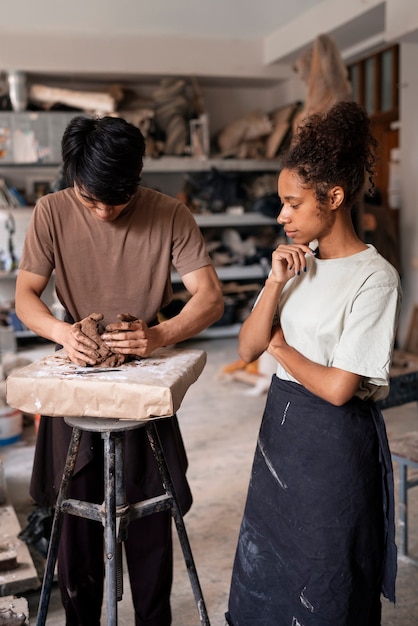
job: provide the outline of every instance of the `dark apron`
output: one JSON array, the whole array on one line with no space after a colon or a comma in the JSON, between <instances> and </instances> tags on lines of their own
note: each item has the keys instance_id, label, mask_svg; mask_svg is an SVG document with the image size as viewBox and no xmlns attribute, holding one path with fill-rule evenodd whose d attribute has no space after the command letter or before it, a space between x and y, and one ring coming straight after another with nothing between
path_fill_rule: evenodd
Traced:
<instances>
[{"instance_id":1,"label":"dark apron","mask_svg":"<svg viewBox=\"0 0 418 626\"><path fill-rule=\"evenodd\" d=\"M300 385L273 377L259 434L233 571L227 619L232 626L379 626L381 622L380 592L395 602L396 550L394 539L393 473L383 416L375 405L355 398L341 407L336 407L312 394Z\"/></svg>"}]
</instances>

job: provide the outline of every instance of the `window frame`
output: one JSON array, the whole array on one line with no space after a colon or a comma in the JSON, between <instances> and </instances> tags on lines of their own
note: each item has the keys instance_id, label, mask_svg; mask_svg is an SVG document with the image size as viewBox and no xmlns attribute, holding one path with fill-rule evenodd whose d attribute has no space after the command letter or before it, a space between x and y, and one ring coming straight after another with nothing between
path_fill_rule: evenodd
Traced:
<instances>
[{"instance_id":1,"label":"window frame","mask_svg":"<svg viewBox=\"0 0 418 626\"><path fill-rule=\"evenodd\" d=\"M373 78L373 110L368 112L371 119L380 118L393 120L398 119L399 109L399 45L394 45L386 48L353 63L347 64L347 68L350 81L352 81L353 75L353 68L355 67L357 71L356 100L361 105L366 106L366 64L370 59L374 59ZM382 109L382 94L381 90L382 82L382 74L383 55L391 50L392 58L391 64L392 74L390 80L390 94L391 104L390 108L384 111Z\"/></svg>"}]
</instances>

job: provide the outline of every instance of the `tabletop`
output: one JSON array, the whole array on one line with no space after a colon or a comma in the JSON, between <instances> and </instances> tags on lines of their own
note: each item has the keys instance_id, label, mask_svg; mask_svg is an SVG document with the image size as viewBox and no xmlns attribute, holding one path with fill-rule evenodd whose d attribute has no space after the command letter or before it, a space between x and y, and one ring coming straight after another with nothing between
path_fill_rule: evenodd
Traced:
<instances>
[{"instance_id":1,"label":"tabletop","mask_svg":"<svg viewBox=\"0 0 418 626\"><path fill-rule=\"evenodd\" d=\"M189 387L197 380L204 368L206 361L206 353L201 350L192 350L172 348L162 348L155 351L152 356L131 361L116 368L102 368L80 367L70 362L64 350L60 350L12 373L6 381L7 404L12 407L27 413L55 416L84 416L125 419L147 419L153 417L165 417L173 415L178 409Z\"/></svg>"}]
</instances>

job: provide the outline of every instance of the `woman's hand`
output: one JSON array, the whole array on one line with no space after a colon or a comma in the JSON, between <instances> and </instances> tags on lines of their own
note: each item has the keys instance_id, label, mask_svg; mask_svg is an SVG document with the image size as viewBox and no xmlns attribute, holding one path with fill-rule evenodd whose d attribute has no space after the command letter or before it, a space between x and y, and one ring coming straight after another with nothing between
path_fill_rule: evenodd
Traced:
<instances>
[{"instance_id":1,"label":"woman's hand","mask_svg":"<svg viewBox=\"0 0 418 626\"><path fill-rule=\"evenodd\" d=\"M306 260L305 255L309 254L313 255L314 253L308 245L302 244L280 244L272 254L272 271L270 277L272 279L276 282L284 285L289 279L306 271Z\"/></svg>"}]
</instances>

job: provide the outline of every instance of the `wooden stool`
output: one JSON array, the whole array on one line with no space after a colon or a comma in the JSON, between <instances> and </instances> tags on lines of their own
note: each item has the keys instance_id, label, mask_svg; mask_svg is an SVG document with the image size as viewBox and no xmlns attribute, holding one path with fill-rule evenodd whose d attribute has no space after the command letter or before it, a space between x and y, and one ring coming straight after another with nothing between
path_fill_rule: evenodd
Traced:
<instances>
[{"instance_id":1,"label":"wooden stool","mask_svg":"<svg viewBox=\"0 0 418 626\"><path fill-rule=\"evenodd\" d=\"M73 428L64 471L56 505L37 617L36 626L45 626L56 562L63 514L66 513L103 523L104 529L105 563L106 619L106 626L117 626L117 601L122 598L123 588L122 565L122 546L129 521L160 511L170 509L175 523L199 615L200 624L210 626L209 620L182 515L180 510L155 423L155 418L140 421L83 417L66 417L65 422ZM133 504L127 503L125 494L123 449L125 431L142 427L146 428L147 437L157 463L165 494ZM102 505L68 498L72 476L83 430L101 433L104 445L104 481L105 499Z\"/></svg>"},{"instance_id":2,"label":"wooden stool","mask_svg":"<svg viewBox=\"0 0 418 626\"><path fill-rule=\"evenodd\" d=\"M411 558L408 553L408 490L418 485L418 477L412 480L408 479L408 468L418 469L418 431L412 431L390 441L390 448L393 461L397 462L399 474L398 482L399 490L398 521L400 532L399 551L399 555L418 565L418 560Z\"/></svg>"}]
</instances>

